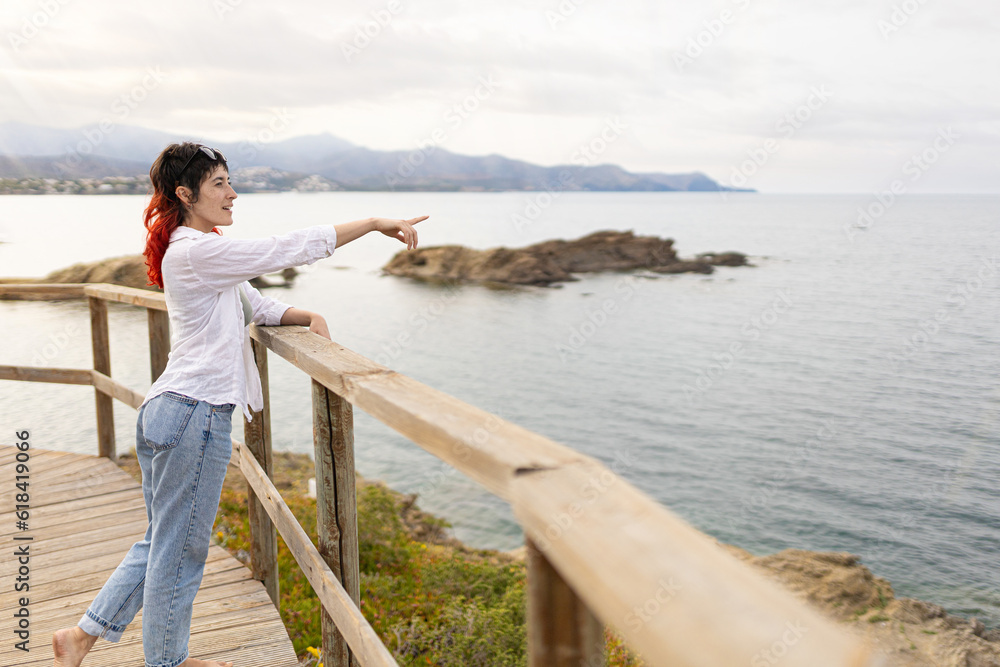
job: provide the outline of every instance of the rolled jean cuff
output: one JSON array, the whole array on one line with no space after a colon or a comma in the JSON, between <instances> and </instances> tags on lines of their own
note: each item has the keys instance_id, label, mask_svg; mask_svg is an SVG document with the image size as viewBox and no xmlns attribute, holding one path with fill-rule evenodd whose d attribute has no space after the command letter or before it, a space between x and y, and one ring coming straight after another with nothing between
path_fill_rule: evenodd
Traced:
<instances>
[{"instance_id":1,"label":"rolled jean cuff","mask_svg":"<svg viewBox=\"0 0 1000 667\"><path fill-rule=\"evenodd\" d=\"M90 635L101 637L111 642L118 642L121 638L126 627L111 623L94 614L88 609L80 620L77 625Z\"/></svg>"},{"instance_id":2,"label":"rolled jean cuff","mask_svg":"<svg viewBox=\"0 0 1000 667\"><path fill-rule=\"evenodd\" d=\"M151 663L144 661L145 667L178 667L184 663L187 659L190 656L186 650L184 656L176 661L167 663L163 663L155 665Z\"/></svg>"}]
</instances>

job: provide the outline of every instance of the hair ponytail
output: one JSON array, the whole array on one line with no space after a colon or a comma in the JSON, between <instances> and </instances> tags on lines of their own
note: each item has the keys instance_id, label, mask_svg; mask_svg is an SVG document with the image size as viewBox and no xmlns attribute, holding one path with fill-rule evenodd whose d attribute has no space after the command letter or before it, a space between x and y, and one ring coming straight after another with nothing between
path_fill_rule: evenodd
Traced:
<instances>
[{"instance_id":1,"label":"hair ponytail","mask_svg":"<svg viewBox=\"0 0 1000 667\"><path fill-rule=\"evenodd\" d=\"M153 196L144 213L144 224L147 230L146 246L143 253L146 258L147 271L150 282L146 285L155 285L162 289L163 285L161 270L162 259L169 244L170 235L179 224L182 218L179 201L171 201L166 194L154 189Z\"/></svg>"}]
</instances>

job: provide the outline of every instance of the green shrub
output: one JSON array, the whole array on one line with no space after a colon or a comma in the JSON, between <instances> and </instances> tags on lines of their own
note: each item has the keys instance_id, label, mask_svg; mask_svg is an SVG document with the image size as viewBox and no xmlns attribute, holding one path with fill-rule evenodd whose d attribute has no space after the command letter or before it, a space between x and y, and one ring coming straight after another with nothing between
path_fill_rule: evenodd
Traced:
<instances>
[{"instance_id":1,"label":"green shrub","mask_svg":"<svg viewBox=\"0 0 1000 667\"><path fill-rule=\"evenodd\" d=\"M526 665L526 568L523 563L506 559L491 551L463 549L412 541L401 517L401 496L381 484L363 484L357 489L360 569L361 611L400 664L474 667ZM279 592L281 603L281 617L301 661L321 645L320 603L314 591L279 534L278 539ZM224 488L216 521L214 540L249 566L250 537L245 493ZM316 544L316 500L289 492L282 497L313 543ZM609 665L623 667L643 664L611 634L606 632Z\"/></svg>"},{"instance_id":2,"label":"green shrub","mask_svg":"<svg viewBox=\"0 0 1000 667\"><path fill-rule=\"evenodd\" d=\"M527 664L526 650L525 600L523 585L511 588L499 599L452 597L432 620L416 616L390 627L394 639L392 649L397 660L404 665L440 665L446 667L462 667L515 666Z\"/></svg>"},{"instance_id":3,"label":"green shrub","mask_svg":"<svg viewBox=\"0 0 1000 667\"><path fill-rule=\"evenodd\" d=\"M370 574L385 570L400 571L407 566L410 558L409 540L399 512L397 501L392 491L380 484L366 484L357 489L357 505L359 544L359 569L361 573Z\"/></svg>"}]
</instances>

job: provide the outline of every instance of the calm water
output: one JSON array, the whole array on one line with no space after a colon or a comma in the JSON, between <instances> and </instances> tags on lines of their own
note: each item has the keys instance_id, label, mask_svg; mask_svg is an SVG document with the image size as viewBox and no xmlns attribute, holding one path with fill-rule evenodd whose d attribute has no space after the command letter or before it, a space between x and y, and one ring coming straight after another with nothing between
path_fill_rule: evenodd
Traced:
<instances>
[{"instance_id":1,"label":"calm water","mask_svg":"<svg viewBox=\"0 0 1000 667\"><path fill-rule=\"evenodd\" d=\"M724 541L764 554L788 547L852 552L893 584L898 595L932 600L955 612L1000 625L1000 500L1000 417L999 197L908 196L863 229L851 227L870 197L627 193L565 193L535 213L529 193L451 194L328 193L240 196L232 236L249 237L370 216L433 216L418 226L421 246L455 243L476 247L515 246L613 228L672 237L681 256L732 249L751 254L755 268L719 268L714 275L646 276L596 275L553 289L492 290L481 287L437 288L379 274L379 267L403 246L377 233L338 249L334 257L305 268L292 289L273 291L277 298L326 315L335 341L445 392L612 464L626 478L702 530ZM0 275L37 276L73 263L141 252L143 197L1 197ZM420 505L449 519L458 537L479 547L514 548L523 540L507 506L359 410L355 415L358 469L403 491L420 493ZM2 363L84 367L91 365L87 310L83 303L0 302ZM30 427L37 447L94 453L96 440L91 388L0 382L0 434ZM270 355L274 448L311 453L309 381L301 372ZM111 303L113 375L142 392L150 385L144 312ZM134 412L116 405L118 450L132 446Z\"/></svg>"}]
</instances>

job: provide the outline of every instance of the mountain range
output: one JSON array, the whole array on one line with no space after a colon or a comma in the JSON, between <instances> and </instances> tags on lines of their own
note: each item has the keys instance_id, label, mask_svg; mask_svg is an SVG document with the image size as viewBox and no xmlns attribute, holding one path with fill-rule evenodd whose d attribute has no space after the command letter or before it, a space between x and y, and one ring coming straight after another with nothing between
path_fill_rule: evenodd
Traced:
<instances>
[{"instance_id":1,"label":"mountain range","mask_svg":"<svg viewBox=\"0 0 1000 667\"><path fill-rule=\"evenodd\" d=\"M171 142L193 140L220 149L226 156L236 181L241 170L261 174L261 169L280 176L274 182L289 183L310 177L330 185L329 189L366 190L496 191L503 190L669 191L708 191L731 190L699 172L676 174L654 173L633 173L612 164L571 164L545 167L495 154L484 156L460 155L432 145L421 149L389 151L372 150L328 134L295 137L279 141L214 142L207 138L184 137L136 126L111 125L64 129L9 122L0 124L0 178L16 179L47 178L65 180L127 176L145 176L152 158Z\"/></svg>"}]
</instances>

